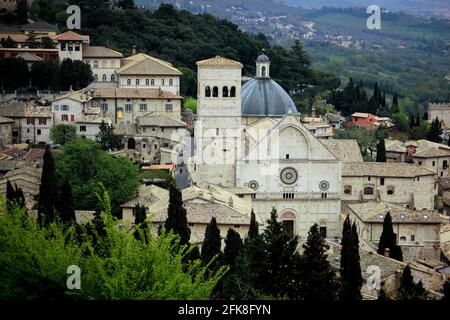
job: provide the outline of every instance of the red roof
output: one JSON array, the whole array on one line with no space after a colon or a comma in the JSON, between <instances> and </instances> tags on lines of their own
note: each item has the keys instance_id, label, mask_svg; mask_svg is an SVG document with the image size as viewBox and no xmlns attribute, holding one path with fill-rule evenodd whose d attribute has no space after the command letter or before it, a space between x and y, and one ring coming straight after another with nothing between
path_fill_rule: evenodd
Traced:
<instances>
[{"instance_id":1,"label":"red roof","mask_svg":"<svg viewBox=\"0 0 450 320\"><path fill-rule=\"evenodd\" d=\"M54 37L54 40L59 41L86 41L89 39L88 36L83 36L76 33L72 31L67 31L67 32L60 34Z\"/></svg>"},{"instance_id":2,"label":"red roof","mask_svg":"<svg viewBox=\"0 0 450 320\"><path fill-rule=\"evenodd\" d=\"M162 165L157 165L143 166L142 169L147 170L153 170L160 169L173 170L174 166L174 164L166 164Z\"/></svg>"}]
</instances>

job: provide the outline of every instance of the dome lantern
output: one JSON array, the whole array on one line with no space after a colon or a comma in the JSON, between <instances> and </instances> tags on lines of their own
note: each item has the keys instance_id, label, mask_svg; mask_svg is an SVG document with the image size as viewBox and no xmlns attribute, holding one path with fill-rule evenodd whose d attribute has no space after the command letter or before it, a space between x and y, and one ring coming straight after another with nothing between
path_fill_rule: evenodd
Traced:
<instances>
[{"instance_id":1,"label":"dome lantern","mask_svg":"<svg viewBox=\"0 0 450 320\"><path fill-rule=\"evenodd\" d=\"M259 78L270 78L270 60L266 54L265 56L264 50L264 48L262 54L257 57L256 64L256 77Z\"/></svg>"}]
</instances>

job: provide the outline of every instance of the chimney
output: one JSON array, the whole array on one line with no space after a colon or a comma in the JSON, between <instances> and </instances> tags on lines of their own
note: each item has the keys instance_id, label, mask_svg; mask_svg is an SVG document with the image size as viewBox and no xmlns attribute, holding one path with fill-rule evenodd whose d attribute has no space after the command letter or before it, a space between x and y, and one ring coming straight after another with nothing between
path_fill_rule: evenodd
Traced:
<instances>
[{"instance_id":1,"label":"chimney","mask_svg":"<svg viewBox=\"0 0 450 320\"><path fill-rule=\"evenodd\" d=\"M389 257L390 255L390 249L389 248L385 248L384 251L384 255L385 257Z\"/></svg>"},{"instance_id":2,"label":"chimney","mask_svg":"<svg viewBox=\"0 0 450 320\"><path fill-rule=\"evenodd\" d=\"M136 52L136 47L134 44L132 47L132 55L136 55L137 51Z\"/></svg>"}]
</instances>

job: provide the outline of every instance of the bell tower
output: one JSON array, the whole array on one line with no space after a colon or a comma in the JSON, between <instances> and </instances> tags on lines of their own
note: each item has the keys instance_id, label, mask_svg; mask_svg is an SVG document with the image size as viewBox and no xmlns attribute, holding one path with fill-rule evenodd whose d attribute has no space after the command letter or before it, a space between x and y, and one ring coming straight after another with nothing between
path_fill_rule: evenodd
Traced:
<instances>
[{"instance_id":1,"label":"bell tower","mask_svg":"<svg viewBox=\"0 0 450 320\"><path fill-rule=\"evenodd\" d=\"M256 77L259 78L270 78L270 61L267 55L265 55L263 50L263 52L261 55L257 57L256 64Z\"/></svg>"}]
</instances>

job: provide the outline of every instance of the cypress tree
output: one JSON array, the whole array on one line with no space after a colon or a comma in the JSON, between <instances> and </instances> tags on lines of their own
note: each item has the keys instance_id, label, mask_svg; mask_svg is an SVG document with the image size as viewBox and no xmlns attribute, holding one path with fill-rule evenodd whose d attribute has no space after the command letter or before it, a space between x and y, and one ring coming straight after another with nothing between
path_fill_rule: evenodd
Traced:
<instances>
[{"instance_id":1,"label":"cypress tree","mask_svg":"<svg viewBox=\"0 0 450 320\"><path fill-rule=\"evenodd\" d=\"M418 127L420 127L420 121L421 123L420 118L420 117L419 113L417 113L416 118L415 126Z\"/></svg>"},{"instance_id":2,"label":"cypress tree","mask_svg":"<svg viewBox=\"0 0 450 320\"><path fill-rule=\"evenodd\" d=\"M418 300L426 300L427 296L425 289L424 289L421 281L418 283L414 283L414 281L409 264L404 268L400 281L400 285L397 294L397 300L413 301Z\"/></svg>"},{"instance_id":3,"label":"cypress tree","mask_svg":"<svg viewBox=\"0 0 450 320\"><path fill-rule=\"evenodd\" d=\"M390 299L385 290L382 286L378 294L378 300L381 301L386 301L390 300Z\"/></svg>"},{"instance_id":4,"label":"cypress tree","mask_svg":"<svg viewBox=\"0 0 450 320\"><path fill-rule=\"evenodd\" d=\"M22 189L15 185L14 188L9 180L7 180L6 193L6 203L7 211L10 213L14 212L13 211L15 206L17 206L20 208L25 208L26 204L24 195Z\"/></svg>"},{"instance_id":5,"label":"cypress tree","mask_svg":"<svg viewBox=\"0 0 450 320\"><path fill-rule=\"evenodd\" d=\"M275 208L273 208L270 219L267 222L267 226L263 233L264 247L265 254L261 262L264 270L262 278L264 282L261 284L266 294L276 296L282 296L288 293L288 288L292 282L291 271L294 269L296 249L298 244L298 240L297 236L293 237L283 229L282 224L277 221L277 212Z\"/></svg>"},{"instance_id":6,"label":"cypress tree","mask_svg":"<svg viewBox=\"0 0 450 320\"><path fill-rule=\"evenodd\" d=\"M76 222L75 208L73 198L71 185L67 179L65 179L59 191L58 206L57 210L61 221L65 224L75 224Z\"/></svg>"},{"instance_id":7,"label":"cypress tree","mask_svg":"<svg viewBox=\"0 0 450 320\"><path fill-rule=\"evenodd\" d=\"M399 110L398 100L398 96L396 92L393 97L392 105L391 110L391 112L392 114L397 113L401 110Z\"/></svg>"},{"instance_id":8,"label":"cypress tree","mask_svg":"<svg viewBox=\"0 0 450 320\"><path fill-rule=\"evenodd\" d=\"M210 266L211 269L214 269L220 265L222 261L221 244L221 240L220 231L217 224L215 217L212 217L211 222L207 226L205 232L205 237L202 245L201 254L203 265L207 265L217 254L218 256L214 262Z\"/></svg>"},{"instance_id":9,"label":"cypress tree","mask_svg":"<svg viewBox=\"0 0 450 320\"><path fill-rule=\"evenodd\" d=\"M165 222L165 228L168 232L172 231L180 237L180 245L184 245L189 243L190 236L191 232L187 220L187 214L182 201L182 195L179 189L172 183L169 187L169 199L168 216Z\"/></svg>"},{"instance_id":10,"label":"cypress tree","mask_svg":"<svg viewBox=\"0 0 450 320\"><path fill-rule=\"evenodd\" d=\"M253 239L258 236L259 232L259 228L258 224L256 220L255 214L252 208L251 215L250 224L248 233L248 237L249 239Z\"/></svg>"},{"instance_id":11,"label":"cypress tree","mask_svg":"<svg viewBox=\"0 0 450 320\"><path fill-rule=\"evenodd\" d=\"M320 234L319 229L317 224L315 224L309 229L308 236L306 243L302 245L304 250L303 254L302 265L303 277L300 285L301 289L302 298L307 301L330 301L336 299L337 285L334 272L331 268L330 264L327 259L326 250L329 248Z\"/></svg>"},{"instance_id":12,"label":"cypress tree","mask_svg":"<svg viewBox=\"0 0 450 320\"><path fill-rule=\"evenodd\" d=\"M341 280L340 299L346 301L362 300L361 292L362 282L362 277L360 264L359 247L359 241L355 223L351 226L350 221L348 216L344 223L341 254L340 266Z\"/></svg>"},{"instance_id":13,"label":"cypress tree","mask_svg":"<svg viewBox=\"0 0 450 320\"><path fill-rule=\"evenodd\" d=\"M133 210L134 216L135 216L135 220L134 222L136 230L135 229L134 235L137 240L141 240L142 239L141 234L142 232L144 234L145 242L147 242L146 233L145 233L148 226L146 219L147 215L146 214L146 208L138 203L139 204L136 204Z\"/></svg>"},{"instance_id":14,"label":"cypress tree","mask_svg":"<svg viewBox=\"0 0 450 320\"><path fill-rule=\"evenodd\" d=\"M386 154L385 139L380 139L377 145L377 149L376 162L386 162Z\"/></svg>"},{"instance_id":15,"label":"cypress tree","mask_svg":"<svg viewBox=\"0 0 450 320\"><path fill-rule=\"evenodd\" d=\"M225 238L224 258L224 262L231 267L234 268L235 266L237 256L240 254L243 248L243 243L241 238L239 234L234 229L230 228L228 229L226 240Z\"/></svg>"},{"instance_id":16,"label":"cypress tree","mask_svg":"<svg viewBox=\"0 0 450 320\"><path fill-rule=\"evenodd\" d=\"M443 293L444 295L442 299L446 301L450 302L450 279L447 279L443 286Z\"/></svg>"},{"instance_id":17,"label":"cypress tree","mask_svg":"<svg viewBox=\"0 0 450 320\"><path fill-rule=\"evenodd\" d=\"M422 119L423 121L427 121L428 119L428 114L426 111L423 115Z\"/></svg>"},{"instance_id":18,"label":"cypress tree","mask_svg":"<svg viewBox=\"0 0 450 320\"><path fill-rule=\"evenodd\" d=\"M41 181L39 192L38 209L38 221L40 225L47 225L55 220L55 210L57 207L58 200L57 197L58 197L55 173L54 160L51 152L49 146L47 146L43 157L43 165Z\"/></svg>"},{"instance_id":19,"label":"cypress tree","mask_svg":"<svg viewBox=\"0 0 450 320\"><path fill-rule=\"evenodd\" d=\"M443 132L441 126L441 124L438 118L436 117L432 122L430 129L428 132L427 136L427 140L434 142L440 143L443 141L442 140L441 136Z\"/></svg>"},{"instance_id":20,"label":"cypress tree","mask_svg":"<svg viewBox=\"0 0 450 320\"><path fill-rule=\"evenodd\" d=\"M384 255L386 247L390 252L390 257L399 261L403 261L402 251L400 247L396 243L396 236L394 232L393 233L393 228L391 216L389 211L384 218L382 235L381 233L377 254Z\"/></svg>"},{"instance_id":21,"label":"cypress tree","mask_svg":"<svg viewBox=\"0 0 450 320\"><path fill-rule=\"evenodd\" d=\"M413 114L410 113L409 116L409 128L412 129L415 127L415 120Z\"/></svg>"}]
</instances>

